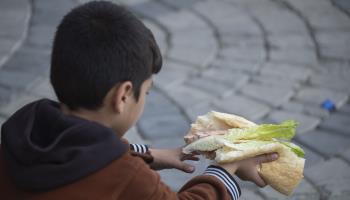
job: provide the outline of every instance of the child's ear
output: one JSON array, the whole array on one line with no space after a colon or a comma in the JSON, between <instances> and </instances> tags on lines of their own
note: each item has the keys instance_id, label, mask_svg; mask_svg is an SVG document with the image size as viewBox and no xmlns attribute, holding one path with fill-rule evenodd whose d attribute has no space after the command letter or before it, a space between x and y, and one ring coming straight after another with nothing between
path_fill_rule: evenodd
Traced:
<instances>
[{"instance_id":1,"label":"child's ear","mask_svg":"<svg viewBox=\"0 0 350 200\"><path fill-rule=\"evenodd\" d=\"M113 105L112 105L114 109L117 113L122 113L125 109L126 106L133 96L133 86L131 82L130 81L126 81L124 82L123 82L117 86L116 85L114 95L112 98Z\"/></svg>"}]
</instances>

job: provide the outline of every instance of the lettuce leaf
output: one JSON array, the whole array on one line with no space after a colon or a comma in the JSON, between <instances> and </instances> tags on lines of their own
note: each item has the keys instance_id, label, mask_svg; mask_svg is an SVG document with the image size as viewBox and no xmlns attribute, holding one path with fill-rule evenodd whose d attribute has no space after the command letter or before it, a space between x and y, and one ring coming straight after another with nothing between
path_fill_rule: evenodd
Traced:
<instances>
[{"instance_id":1,"label":"lettuce leaf","mask_svg":"<svg viewBox=\"0 0 350 200\"><path fill-rule=\"evenodd\" d=\"M297 122L293 120L288 120L278 124L264 124L248 128L242 129L229 129L229 134L225 135L225 139L234 142L232 141L239 140L260 140L269 141L275 138L276 139L280 139L290 141L295 135L297 124Z\"/></svg>"},{"instance_id":2,"label":"lettuce leaf","mask_svg":"<svg viewBox=\"0 0 350 200\"><path fill-rule=\"evenodd\" d=\"M290 142L279 142L286 146L290 148L297 156L302 158L306 155L305 154L304 150L300 147Z\"/></svg>"}]
</instances>

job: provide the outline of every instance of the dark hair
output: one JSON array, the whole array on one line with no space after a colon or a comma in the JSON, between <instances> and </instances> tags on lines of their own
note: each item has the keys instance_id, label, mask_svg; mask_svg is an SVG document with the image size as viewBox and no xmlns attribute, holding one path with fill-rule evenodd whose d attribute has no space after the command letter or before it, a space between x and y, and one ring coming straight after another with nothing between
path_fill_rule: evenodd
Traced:
<instances>
[{"instance_id":1,"label":"dark hair","mask_svg":"<svg viewBox=\"0 0 350 200\"><path fill-rule=\"evenodd\" d=\"M51 66L50 79L59 101L65 104L71 109L83 108L92 109L96 109L102 106L103 101L109 90L117 84L126 81L131 81L133 85L134 95L135 99L138 100L142 83L149 78L152 74L160 71L162 64L162 58L157 44L152 33L139 19L126 9L110 2L100 1L90 2L75 8L66 15L58 26L54 40L51 61Z\"/></svg>"}]
</instances>

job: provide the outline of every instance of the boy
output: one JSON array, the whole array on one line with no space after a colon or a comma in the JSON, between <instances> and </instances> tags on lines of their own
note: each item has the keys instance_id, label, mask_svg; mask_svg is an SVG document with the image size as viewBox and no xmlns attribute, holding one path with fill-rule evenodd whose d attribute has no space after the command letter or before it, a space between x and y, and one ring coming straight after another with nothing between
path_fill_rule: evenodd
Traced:
<instances>
[{"instance_id":1,"label":"boy","mask_svg":"<svg viewBox=\"0 0 350 200\"><path fill-rule=\"evenodd\" d=\"M152 75L160 71L162 63L161 54L151 32L133 15L123 8L108 2L99 1L85 4L74 9L66 15L58 27L53 44L50 79L60 103L44 99L28 104L15 113L2 127L2 144L0 154L0 198L7 200L19 199L54 200L58 199L77 200L97 199L104 200L129 199L133 200L144 199L150 200L179 199L218 199L223 200L238 199L241 190L231 175L235 174L245 180L250 180L261 186L266 185L255 170L258 164L276 159L277 155L266 155L230 164L209 166L203 175L195 177L183 186L178 193L173 192L161 182L158 174L151 169L177 168L187 172L193 172L193 167L182 162L182 160L196 160L195 156L181 154L181 148L173 150L152 150L143 145L128 144L122 137L125 133L137 120L142 112L146 96L152 85Z\"/></svg>"}]
</instances>

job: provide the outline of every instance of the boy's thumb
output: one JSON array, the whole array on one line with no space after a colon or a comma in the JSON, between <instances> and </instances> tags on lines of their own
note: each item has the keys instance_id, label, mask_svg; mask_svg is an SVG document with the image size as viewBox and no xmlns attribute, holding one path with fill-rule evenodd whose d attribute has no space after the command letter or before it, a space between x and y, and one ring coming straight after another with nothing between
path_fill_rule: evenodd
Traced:
<instances>
[{"instance_id":1,"label":"boy's thumb","mask_svg":"<svg viewBox=\"0 0 350 200\"><path fill-rule=\"evenodd\" d=\"M186 163L182 163L182 164L179 169L180 170L181 170L187 173L191 173L194 172L195 168L195 167L191 165Z\"/></svg>"}]
</instances>

